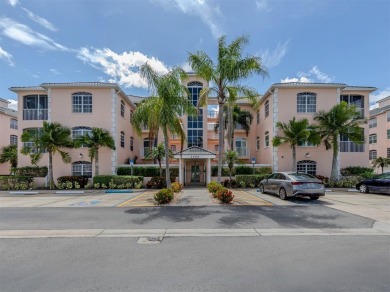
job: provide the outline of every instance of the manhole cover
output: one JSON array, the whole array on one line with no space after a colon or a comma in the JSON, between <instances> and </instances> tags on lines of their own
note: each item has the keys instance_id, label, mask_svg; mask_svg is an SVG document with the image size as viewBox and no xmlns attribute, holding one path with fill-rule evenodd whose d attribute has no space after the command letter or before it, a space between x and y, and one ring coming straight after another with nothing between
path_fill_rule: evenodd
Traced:
<instances>
[{"instance_id":1,"label":"manhole cover","mask_svg":"<svg viewBox=\"0 0 390 292\"><path fill-rule=\"evenodd\" d=\"M158 244L162 241L162 237L140 237L137 242L139 244Z\"/></svg>"}]
</instances>

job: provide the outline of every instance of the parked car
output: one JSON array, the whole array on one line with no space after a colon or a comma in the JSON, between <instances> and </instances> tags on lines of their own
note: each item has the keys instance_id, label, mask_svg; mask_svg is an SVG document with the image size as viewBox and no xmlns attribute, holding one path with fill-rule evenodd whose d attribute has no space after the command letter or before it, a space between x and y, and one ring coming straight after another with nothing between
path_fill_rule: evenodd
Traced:
<instances>
[{"instance_id":1,"label":"parked car","mask_svg":"<svg viewBox=\"0 0 390 292\"><path fill-rule=\"evenodd\" d=\"M325 196L325 188L322 181L311 175L306 173L292 172L279 172L271 174L269 177L261 181L259 186L262 193L270 193L277 194L282 200L286 200L290 197L302 196L306 196L313 200L317 200L321 196Z\"/></svg>"},{"instance_id":2,"label":"parked car","mask_svg":"<svg viewBox=\"0 0 390 292\"><path fill-rule=\"evenodd\" d=\"M356 189L357 189L362 193L374 192L390 194L390 172L389 172L378 175L377 175L370 179L365 179L361 181L356 185Z\"/></svg>"}]
</instances>

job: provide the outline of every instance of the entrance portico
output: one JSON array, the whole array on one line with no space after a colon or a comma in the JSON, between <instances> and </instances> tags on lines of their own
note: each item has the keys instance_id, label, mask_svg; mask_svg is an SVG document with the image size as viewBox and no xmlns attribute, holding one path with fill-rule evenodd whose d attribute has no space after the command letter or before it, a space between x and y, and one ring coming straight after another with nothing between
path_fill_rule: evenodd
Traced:
<instances>
[{"instance_id":1,"label":"entrance portico","mask_svg":"<svg viewBox=\"0 0 390 292\"><path fill-rule=\"evenodd\" d=\"M204 149L197 146L193 146L188 148L174 154L174 158L179 160L179 182L185 186L194 185L205 185L211 182L211 160L216 158L216 154Z\"/></svg>"}]
</instances>

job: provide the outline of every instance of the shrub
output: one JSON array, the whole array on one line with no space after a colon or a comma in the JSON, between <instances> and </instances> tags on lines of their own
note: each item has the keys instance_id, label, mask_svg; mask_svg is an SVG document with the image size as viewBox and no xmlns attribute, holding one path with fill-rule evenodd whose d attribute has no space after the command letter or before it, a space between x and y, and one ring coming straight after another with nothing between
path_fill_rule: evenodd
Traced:
<instances>
[{"instance_id":1,"label":"shrub","mask_svg":"<svg viewBox=\"0 0 390 292\"><path fill-rule=\"evenodd\" d=\"M326 185L326 187L331 187L348 188L355 188L356 184L363 179L362 178L361 176L348 176L350 177L345 177L340 180L336 181L329 181Z\"/></svg>"},{"instance_id":2,"label":"shrub","mask_svg":"<svg viewBox=\"0 0 390 292\"><path fill-rule=\"evenodd\" d=\"M163 188L154 195L154 200L159 204L164 204L168 203L173 200L174 194L174 193L172 189Z\"/></svg>"},{"instance_id":3,"label":"shrub","mask_svg":"<svg viewBox=\"0 0 390 292\"><path fill-rule=\"evenodd\" d=\"M211 169L211 176L212 176L216 177L218 174L218 166L212 166ZM229 176L229 169L227 168L222 168L222 176Z\"/></svg>"},{"instance_id":4,"label":"shrub","mask_svg":"<svg viewBox=\"0 0 390 292\"><path fill-rule=\"evenodd\" d=\"M210 193L212 193L213 197L216 197L217 191L223 188L223 186L217 182L215 181L213 181L209 183L207 187Z\"/></svg>"},{"instance_id":5,"label":"shrub","mask_svg":"<svg viewBox=\"0 0 390 292\"><path fill-rule=\"evenodd\" d=\"M58 178L57 179L58 186L60 189L60 185L62 186L67 183L71 183L71 187L66 189L79 188L84 188L88 183L89 178L86 176L62 176Z\"/></svg>"},{"instance_id":6,"label":"shrub","mask_svg":"<svg viewBox=\"0 0 390 292\"><path fill-rule=\"evenodd\" d=\"M270 175L268 174L262 174L260 175L236 175L236 181L239 186L243 187L254 187L259 185L260 181L264 179ZM244 185L245 182L245 186Z\"/></svg>"},{"instance_id":7,"label":"shrub","mask_svg":"<svg viewBox=\"0 0 390 292\"><path fill-rule=\"evenodd\" d=\"M226 203L228 204L232 202L234 197L231 190L228 189L224 187L217 191L217 197L222 203Z\"/></svg>"},{"instance_id":8,"label":"shrub","mask_svg":"<svg viewBox=\"0 0 390 292\"><path fill-rule=\"evenodd\" d=\"M235 174L238 175L253 174L253 169L252 167L241 165L243 166L239 166L235 167Z\"/></svg>"},{"instance_id":9,"label":"shrub","mask_svg":"<svg viewBox=\"0 0 390 292\"><path fill-rule=\"evenodd\" d=\"M153 177L147 182L146 187L149 189L159 189L166 188L166 179L165 177L155 176L157 177ZM173 177L171 177L171 182L174 182L175 180L175 178Z\"/></svg>"},{"instance_id":10,"label":"shrub","mask_svg":"<svg viewBox=\"0 0 390 292\"><path fill-rule=\"evenodd\" d=\"M96 188L107 188L107 186L110 188L118 188L118 186L125 186L130 189L133 185L138 186L141 184L142 187L143 177L141 176L128 176L106 175L98 175L93 177L93 186Z\"/></svg>"},{"instance_id":11,"label":"shrub","mask_svg":"<svg viewBox=\"0 0 390 292\"><path fill-rule=\"evenodd\" d=\"M27 166L25 167L15 168L13 169L16 176L20 176L39 177L43 177L47 176L48 172L48 168L46 166L42 167L34 166Z\"/></svg>"},{"instance_id":12,"label":"shrub","mask_svg":"<svg viewBox=\"0 0 390 292\"><path fill-rule=\"evenodd\" d=\"M29 176L1 176L0 179L0 190L21 190L34 189L37 187L36 186L33 182L33 177Z\"/></svg>"},{"instance_id":13,"label":"shrub","mask_svg":"<svg viewBox=\"0 0 390 292\"><path fill-rule=\"evenodd\" d=\"M175 194L176 193L177 193L181 191L183 187L182 184L181 184L177 182L173 182L171 186L171 187Z\"/></svg>"},{"instance_id":14,"label":"shrub","mask_svg":"<svg viewBox=\"0 0 390 292\"><path fill-rule=\"evenodd\" d=\"M159 167L151 166L134 166L133 169L133 175L136 176L151 177L160 176L160 172ZM122 166L117 168L117 175L131 175L131 167L127 166ZM179 173L179 169L177 168L170 168L170 176L173 177L178 177ZM163 176L165 176L165 169L163 169Z\"/></svg>"},{"instance_id":15,"label":"shrub","mask_svg":"<svg viewBox=\"0 0 390 292\"><path fill-rule=\"evenodd\" d=\"M371 178L374 174L374 169L372 168L357 166L349 166L351 167L342 168L340 172L342 176L346 176L357 175L366 178Z\"/></svg>"},{"instance_id":16,"label":"shrub","mask_svg":"<svg viewBox=\"0 0 390 292\"><path fill-rule=\"evenodd\" d=\"M237 186L236 180L232 179L225 179L223 183L224 188L225 187L229 187L234 188Z\"/></svg>"}]
</instances>

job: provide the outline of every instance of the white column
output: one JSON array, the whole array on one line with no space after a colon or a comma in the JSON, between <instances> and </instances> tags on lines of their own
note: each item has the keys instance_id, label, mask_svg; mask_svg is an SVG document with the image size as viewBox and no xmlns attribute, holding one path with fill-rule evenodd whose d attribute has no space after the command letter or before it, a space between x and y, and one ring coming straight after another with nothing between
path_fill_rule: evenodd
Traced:
<instances>
[{"instance_id":1,"label":"white column","mask_svg":"<svg viewBox=\"0 0 390 292\"><path fill-rule=\"evenodd\" d=\"M182 162L182 158L179 158L179 183L182 184L183 184L183 175Z\"/></svg>"},{"instance_id":2,"label":"white column","mask_svg":"<svg viewBox=\"0 0 390 292\"><path fill-rule=\"evenodd\" d=\"M211 159L209 158L207 158L207 162L206 177L206 184L209 184L211 181Z\"/></svg>"}]
</instances>

